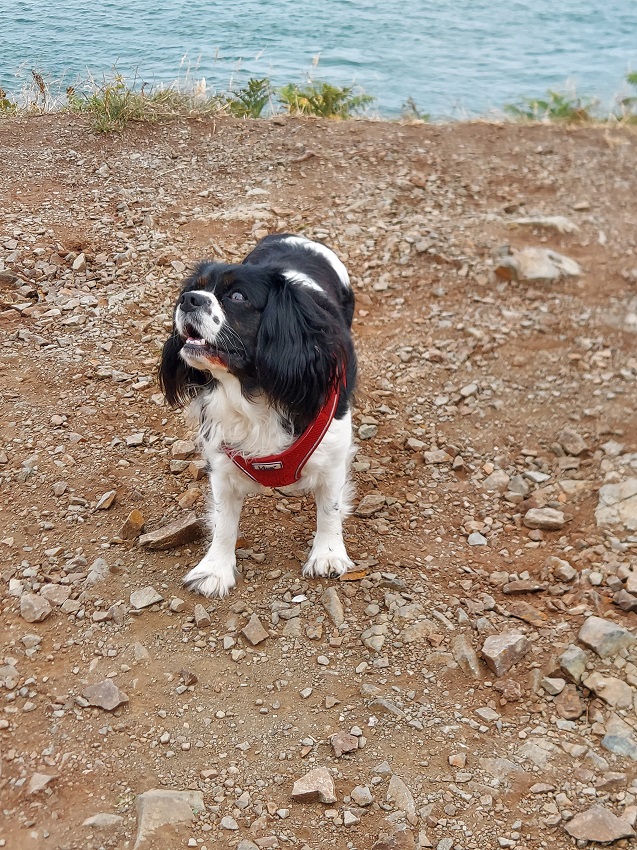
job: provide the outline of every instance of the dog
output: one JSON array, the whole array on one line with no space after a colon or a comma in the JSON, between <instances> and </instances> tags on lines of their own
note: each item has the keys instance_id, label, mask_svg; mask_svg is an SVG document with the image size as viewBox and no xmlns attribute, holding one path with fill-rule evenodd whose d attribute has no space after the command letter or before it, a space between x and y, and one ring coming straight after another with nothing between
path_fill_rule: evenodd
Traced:
<instances>
[{"instance_id":1,"label":"dog","mask_svg":"<svg viewBox=\"0 0 637 850\"><path fill-rule=\"evenodd\" d=\"M274 488L290 496L313 490L317 512L316 536L302 574L309 577L338 577L353 567L343 540L342 523L350 508L351 489L349 471L352 454L351 402L358 372L351 332L355 298L346 267L328 246L305 237L286 233L265 236L240 265L203 261L184 283L175 307L172 333L163 346L158 378L169 406L187 406L198 422L201 449L209 472L212 500L208 518L213 538L203 559L184 577L185 586L207 597L225 597L236 583L236 546L241 508L246 494Z\"/></svg>"}]
</instances>

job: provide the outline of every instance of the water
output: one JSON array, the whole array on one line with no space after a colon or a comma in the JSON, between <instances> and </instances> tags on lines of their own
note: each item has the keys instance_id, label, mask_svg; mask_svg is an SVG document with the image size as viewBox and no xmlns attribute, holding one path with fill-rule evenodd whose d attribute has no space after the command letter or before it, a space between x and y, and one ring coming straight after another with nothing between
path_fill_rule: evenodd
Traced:
<instances>
[{"instance_id":1,"label":"water","mask_svg":"<svg viewBox=\"0 0 637 850\"><path fill-rule=\"evenodd\" d=\"M521 97L540 95L549 87L564 88L568 79L575 83L579 93L595 94L606 104L620 91L625 73L637 69L637 3L632 0L471 0L311 0L223 0L109 0L90 4L76 0L0 0L0 87L16 93L30 77L31 67L43 72L48 80L65 86L79 79L111 73L114 63L125 76L152 83L170 83L189 69L191 77L202 78L215 90L227 90L231 79L239 86L251 76L269 76L274 84L303 81L310 70L315 78L342 85L356 82L377 97L376 109L385 116L398 115L407 98L413 98L420 110L439 116L482 114ZM319 67L312 69L313 59L319 55Z\"/></svg>"}]
</instances>

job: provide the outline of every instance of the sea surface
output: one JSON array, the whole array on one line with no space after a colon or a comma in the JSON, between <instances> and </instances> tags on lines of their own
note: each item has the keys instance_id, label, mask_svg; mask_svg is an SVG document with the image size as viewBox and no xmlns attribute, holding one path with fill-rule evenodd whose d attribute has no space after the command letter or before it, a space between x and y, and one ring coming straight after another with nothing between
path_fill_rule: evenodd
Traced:
<instances>
[{"instance_id":1,"label":"sea surface","mask_svg":"<svg viewBox=\"0 0 637 850\"><path fill-rule=\"evenodd\" d=\"M0 86L14 94L30 81L32 67L61 90L91 75L98 81L112 75L114 65L127 79L152 84L205 79L208 90L221 91L244 84L249 77L269 77L275 85L305 81L307 76L345 86L354 83L376 96L375 110L384 116L399 116L403 104L411 97L418 109L435 117L460 117L487 113L521 97L542 95L550 86L561 90L575 84L578 93L595 95L606 105L621 91L624 74L637 68L637 1L633 0L335 0L111 0L89 3L71 0L0 0Z\"/></svg>"}]
</instances>

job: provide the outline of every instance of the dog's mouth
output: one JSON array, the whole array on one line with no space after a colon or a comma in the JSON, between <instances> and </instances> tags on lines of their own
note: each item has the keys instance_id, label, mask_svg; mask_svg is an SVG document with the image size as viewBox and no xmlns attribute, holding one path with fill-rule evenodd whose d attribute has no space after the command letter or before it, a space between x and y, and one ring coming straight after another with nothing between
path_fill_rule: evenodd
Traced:
<instances>
[{"instance_id":1,"label":"dog's mouth","mask_svg":"<svg viewBox=\"0 0 637 850\"><path fill-rule=\"evenodd\" d=\"M215 344L211 343L199 336L197 330L190 325L186 325L182 334L184 340L183 351L192 358L204 359L227 368L228 364L228 352L221 349Z\"/></svg>"}]
</instances>

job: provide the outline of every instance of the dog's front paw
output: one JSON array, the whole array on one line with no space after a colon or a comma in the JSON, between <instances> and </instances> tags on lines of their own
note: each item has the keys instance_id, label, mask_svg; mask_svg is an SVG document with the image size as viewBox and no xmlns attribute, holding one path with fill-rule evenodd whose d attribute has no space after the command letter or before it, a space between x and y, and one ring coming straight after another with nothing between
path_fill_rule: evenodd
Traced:
<instances>
[{"instance_id":1,"label":"dog's front paw","mask_svg":"<svg viewBox=\"0 0 637 850\"><path fill-rule=\"evenodd\" d=\"M222 598L227 596L236 583L235 565L220 566L205 558L183 578L183 583L188 589L209 598Z\"/></svg>"},{"instance_id":2,"label":"dog's front paw","mask_svg":"<svg viewBox=\"0 0 637 850\"><path fill-rule=\"evenodd\" d=\"M317 578L324 577L337 578L345 573L353 567L353 562L348 558L346 554L324 553L319 553L315 554L311 553L309 558L304 567L302 572L304 576Z\"/></svg>"}]
</instances>

